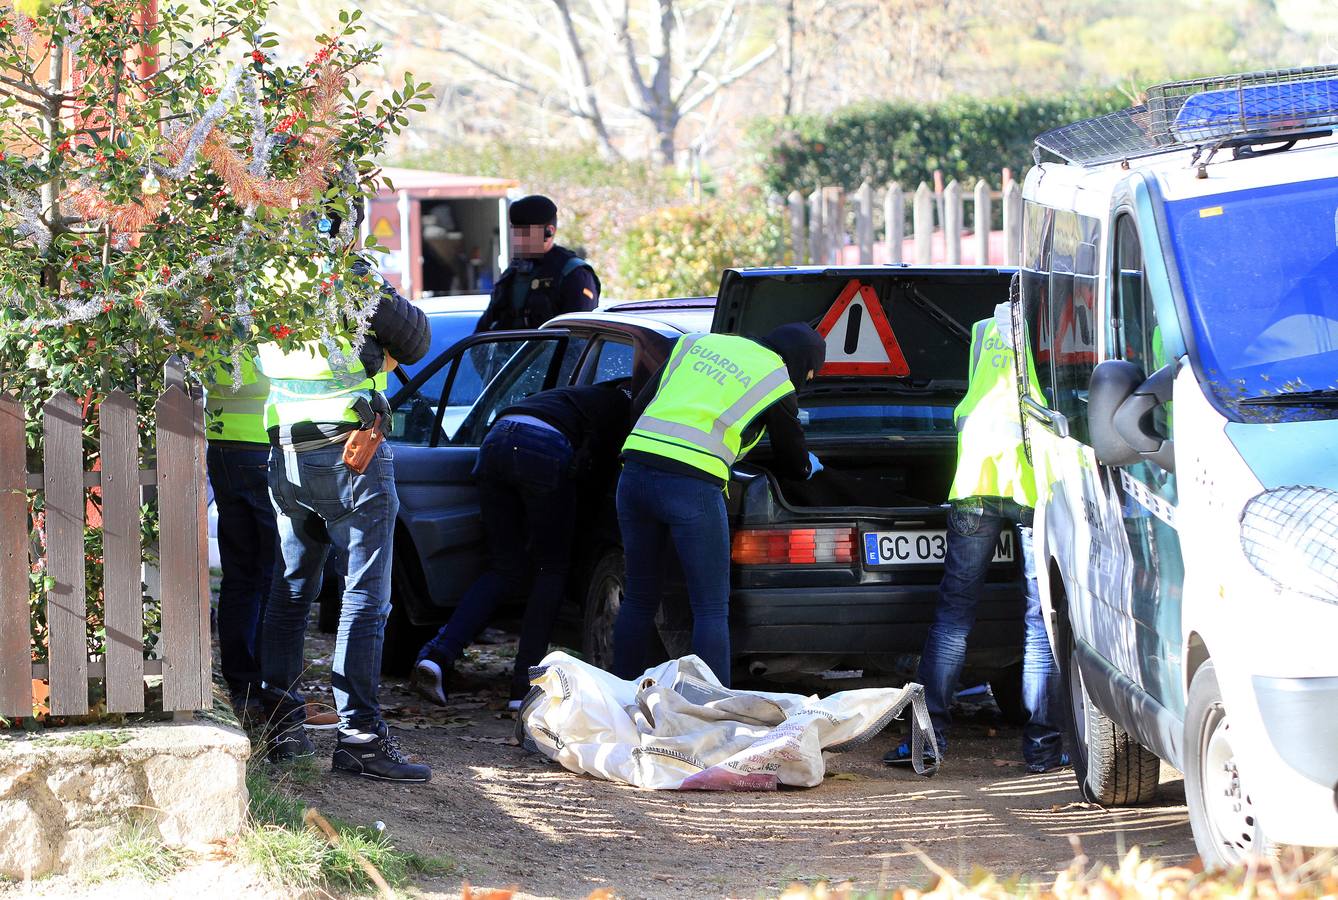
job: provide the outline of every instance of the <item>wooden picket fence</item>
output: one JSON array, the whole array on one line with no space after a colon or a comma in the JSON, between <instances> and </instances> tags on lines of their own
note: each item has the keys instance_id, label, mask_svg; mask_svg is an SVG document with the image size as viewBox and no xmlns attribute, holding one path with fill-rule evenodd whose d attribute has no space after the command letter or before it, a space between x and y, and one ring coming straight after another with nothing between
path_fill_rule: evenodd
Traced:
<instances>
[{"instance_id":1,"label":"wooden picket fence","mask_svg":"<svg viewBox=\"0 0 1338 900\"><path fill-rule=\"evenodd\" d=\"M985 178L979 179L968 196L955 179L939 189L922 182L909 197L909 230L907 197L901 185L895 182L877 190L866 181L850 197L839 187L819 187L806 196L796 189L784 200L789 245L795 264L838 265L882 263L1016 265L1020 257L1022 210L1021 187L1005 169L1001 190L995 192ZM994 203L1002 203L1002 231L992 228ZM875 209L881 209L882 232L876 235ZM969 200L972 208L969 231L964 207ZM963 245L968 237L971 252L964 256Z\"/></svg>"},{"instance_id":2,"label":"wooden picket fence","mask_svg":"<svg viewBox=\"0 0 1338 900\"><path fill-rule=\"evenodd\" d=\"M32 716L36 682L49 684L49 712L56 717L89 713L89 679L103 679L107 712L137 712L145 710L145 676L162 675L162 708L182 717L211 705L211 661L203 401L174 384L157 399L156 468L140 469L136 402L121 390L110 393L99 412L100 470L82 471L82 404L65 392L56 395L42 407L43 472L27 473L24 409L12 396L0 393L0 716ZM101 493L103 540L103 616L105 656L90 659L86 596L84 535L90 487ZM161 627L152 659L145 656L141 507L146 487L157 492L160 521L159 568ZM29 491L44 494L47 662L34 663L29 621L30 550Z\"/></svg>"}]
</instances>

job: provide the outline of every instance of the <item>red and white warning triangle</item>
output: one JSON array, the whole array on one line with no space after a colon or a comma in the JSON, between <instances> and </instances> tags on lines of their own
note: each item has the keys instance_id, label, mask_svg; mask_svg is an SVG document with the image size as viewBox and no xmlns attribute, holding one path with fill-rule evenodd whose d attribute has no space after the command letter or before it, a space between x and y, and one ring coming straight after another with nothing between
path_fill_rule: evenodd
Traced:
<instances>
[{"instance_id":1,"label":"red and white warning triangle","mask_svg":"<svg viewBox=\"0 0 1338 900\"><path fill-rule=\"evenodd\" d=\"M910 374L906 360L881 304L873 288L851 279L818 325L817 330L826 340L826 361L819 375L905 376Z\"/></svg>"}]
</instances>

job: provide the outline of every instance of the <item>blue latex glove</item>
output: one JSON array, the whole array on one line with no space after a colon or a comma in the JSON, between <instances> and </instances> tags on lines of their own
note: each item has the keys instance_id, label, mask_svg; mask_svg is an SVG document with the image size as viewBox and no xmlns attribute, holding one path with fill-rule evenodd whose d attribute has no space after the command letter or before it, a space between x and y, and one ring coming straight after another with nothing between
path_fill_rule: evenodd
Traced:
<instances>
[{"instance_id":1,"label":"blue latex glove","mask_svg":"<svg viewBox=\"0 0 1338 900\"><path fill-rule=\"evenodd\" d=\"M810 471L808 477L810 479L824 469L823 465L813 452L808 452L808 458L810 466Z\"/></svg>"}]
</instances>

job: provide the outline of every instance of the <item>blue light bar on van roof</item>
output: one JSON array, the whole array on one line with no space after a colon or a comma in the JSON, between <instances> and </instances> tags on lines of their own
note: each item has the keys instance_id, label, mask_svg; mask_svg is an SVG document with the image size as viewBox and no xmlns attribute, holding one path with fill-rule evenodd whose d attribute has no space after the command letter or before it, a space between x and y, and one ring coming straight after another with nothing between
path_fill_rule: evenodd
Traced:
<instances>
[{"instance_id":1,"label":"blue light bar on van roof","mask_svg":"<svg viewBox=\"0 0 1338 900\"><path fill-rule=\"evenodd\" d=\"M1338 78L1240 86L1228 89L1204 91L1186 98L1170 129L1173 136L1182 142L1194 142L1262 132L1294 131L1338 125Z\"/></svg>"}]
</instances>

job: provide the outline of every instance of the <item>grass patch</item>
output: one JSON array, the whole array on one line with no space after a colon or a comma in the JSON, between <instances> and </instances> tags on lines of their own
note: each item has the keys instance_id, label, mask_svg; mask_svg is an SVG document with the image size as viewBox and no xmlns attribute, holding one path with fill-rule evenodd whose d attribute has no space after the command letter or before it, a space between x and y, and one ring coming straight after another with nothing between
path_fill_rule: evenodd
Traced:
<instances>
[{"instance_id":1,"label":"grass patch","mask_svg":"<svg viewBox=\"0 0 1338 900\"><path fill-rule=\"evenodd\" d=\"M251 825L240 840L241 857L262 871L272 880L304 891L329 886L357 889L371 887L371 882L359 861L360 857L376 868L391 886L401 886L416 874L445 875L455 870L454 860L398 850L383 833L330 818L339 838L334 844L304 824L305 806L258 768L248 773ZM283 772L284 781L302 784L318 779L322 773L310 758Z\"/></svg>"},{"instance_id":2,"label":"grass patch","mask_svg":"<svg viewBox=\"0 0 1338 900\"><path fill-rule=\"evenodd\" d=\"M112 749L130 742L134 737L128 732L111 730L113 731L95 731L83 732L61 737L41 737L33 739L32 744L38 747L54 747L63 746L78 747L86 749Z\"/></svg>"},{"instance_id":3,"label":"grass patch","mask_svg":"<svg viewBox=\"0 0 1338 900\"><path fill-rule=\"evenodd\" d=\"M157 882L169 878L185 866L190 856L186 850L166 845L153 828L144 824L128 823L125 827L99 855L96 863L87 873L87 879L93 882L126 878L133 878L148 882Z\"/></svg>"}]
</instances>

